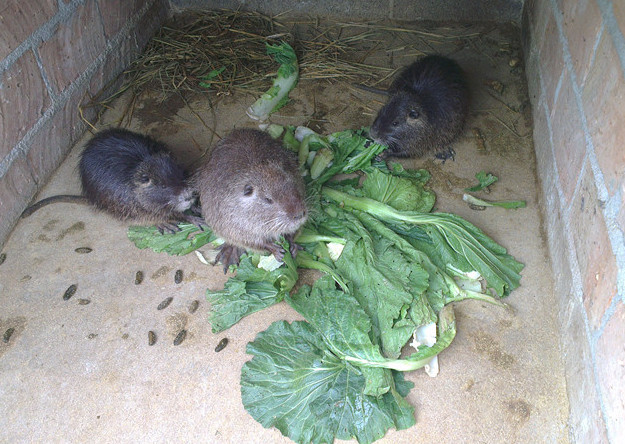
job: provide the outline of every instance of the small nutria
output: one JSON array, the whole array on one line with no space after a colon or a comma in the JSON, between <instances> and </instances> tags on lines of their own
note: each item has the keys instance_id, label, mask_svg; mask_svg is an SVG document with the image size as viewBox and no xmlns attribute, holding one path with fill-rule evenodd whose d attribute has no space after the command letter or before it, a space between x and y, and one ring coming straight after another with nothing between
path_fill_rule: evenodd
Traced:
<instances>
[{"instance_id":1,"label":"small nutria","mask_svg":"<svg viewBox=\"0 0 625 444\"><path fill-rule=\"evenodd\" d=\"M195 199L193 191L186 182L184 170L175 162L165 145L146 136L123 129L118 128L100 131L88 142L80 158L79 169L82 186L82 196L67 195L53 196L36 203L23 212L22 217L27 217L42 207L51 203L62 202L89 203L123 221L130 220L140 223L155 223L160 231L166 230L173 233L177 228L175 221L187 221L198 225L202 223L201 218L182 213L193 206Z\"/></svg>"},{"instance_id":2,"label":"small nutria","mask_svg":"<svg viewBox=\"0 0 625 444\"><path fill-rule=\"evenodd\" d=\"M469 92L466 78L462 69L454 60L438 55L431 55L420 59L403 69L399 75L392 83L388 91L389 97L387 104L380 110L370 130L371 137L378 143L389 146L380 157L422 157L425 153L433 151L437 157L444 160L455 155L449 144L461 133L467 115L469 103Z\"/></svg>"},{"instance_id":3,"label":"small nutria","mask_svg":"<svg viewBox=\"0 0 625 444\"><path fill-rule=\"evenodd\" d=\"M305 203L305 188L294 153L287 151L281 144L262 131L251 129L238 129L233 131L215 146L208 161L201 166L195 174L193 180L194 187L198 190L202 214L208 225L217 235L226 241L215 260L224 264L224 272L233 264L238 264L240 256L246 249L267 250L281 260L285 252L276 242L282 234L289 241L291 253L294 257L298 249L293 240L298 229L306 222L308 213Z\"/></svg>"}]
</instances>

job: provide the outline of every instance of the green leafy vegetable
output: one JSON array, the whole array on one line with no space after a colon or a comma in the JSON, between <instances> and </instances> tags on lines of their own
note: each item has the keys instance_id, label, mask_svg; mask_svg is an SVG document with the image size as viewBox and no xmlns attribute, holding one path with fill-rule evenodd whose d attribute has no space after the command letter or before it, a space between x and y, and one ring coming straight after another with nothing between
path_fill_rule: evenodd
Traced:
<instances>
[{"instance_id":1,"label":"green leafy vegetable","mask_svg":"<svg viewBox=\"0 0 625 444\"><path fill-rule=\"evenodd\" d=\"M310 175L313 180L318 178L325 169L329 166L332 161L334 156L332 151L328 148L322 148L316 152L314 159L310 168Z\"/></svg>"},{"instance_id":2,"label":"green leafy vegetable","mask_svg":"<svg viewBox=\"0 0 625 444\"><path fill-rule=\"evenodd\" d=\"M296 310L307 317L309 322L276 322L249 344L247 352L255 356L243 366L241 378L241 388L243 404L250 414L265 427L275 426L285 435L297 442L332 442L336 439L348 439L355 437L360 443L369 443L382 437L388 428L404 429L414 425L413 409L404 399L412 384L404 382L397 370L405 371L423 367L435 356L448 346L455 335L455 324L451 307L441 311L437 342L431 347L422 346L406 359L386 359L370 338L372 325L368 317L353 297L334 288L334 283L328 276L316 281L312 288L305 286L287 300Z\"/></svg>"},{"instance_id":3,"label":"green leafy vegetable","mask_svg":"<svg viewBox=\"0 0 625 444\"><path fill-rule=\"evenodd\" d=\"M389 359L382 354L378 345L371 340L372 325L371 320L354 296L335 289L333 280L328 277L322 277L316 281L312 288L304 286L294 295L287 298L288 303L301 314L306 316L307 320L322 338L325 345L335 356L355 365L376 369L391 369L403 371L415 370L424 366L427 362L450 344L455 334L455 323L451 306L440 315L444 317L439 336L440 340L433 347L423 347L417 352L404 359ZM378 385L387 383L391 380L379 372L367 374L373 380L367 381L367 393L382 394L389 390L390 386Z\"/></svg>"},{"instance_id":4,"label":"green leafy vegetable","mask_svg":"<svg viewBox=\"0 0 625 444\"><path fill-rule=\"evenodd\" d=\"M404 398L412 387L411 383L405 382L400 374L394 372L389 391L380 397L365 395L364 390L366 383L363 371L331 353L312 326L305 322L292 322L279 321L272 324L266 331L259 333L255 341L248 344L247 352L255 356L243 366L241 377L241 391L243 404L249 414L265 427L276 427L286 436L298 443L330 443L337 439L345 440L354 437L361 443L370 443L382 437L391 426L401 431L415 424L414 409Z\"/></svg>"},{"instance_id":5,"label":"green leafy vegetable","mask_svg":"<svg viewBox=\"0 0 625 444\"><path fill-rule=\"evenodd\" d=\"M367 176L362 186L363 194L401 211L410 211L429 212L433 208L435 201L435 195L430 191L425 189L423 185L429 178L429 174L424 170L420 170L423 175L416 176L412 176L400 174L386 174L379 170L371 168L367 170ZM399 171L404 172L403 168Z\"/></svg>"},{"instance_id":6,"label":"green leafy vegetable","mask_svg":"<svg viewBox=\"0 0 625 444\"><path fill-rule=\"evenodd\" d=\"M479 184L469 188L465 188L466 191L472 192L476 192L481 190L491 185L496 182L499 178L489 173L483 171L479 171L475 176L479 183Z\"/></svg>"},{"instance_id":7,"label":"green leafy vegetable","mask_svg":"<svg viewBox=\"0 0 625 444\"><path fill-rule=\"evenodd\" d=\"M209 89L213 86L211 84L213 79L217 77L225 70L225 66L215 70L210 71L209 73L199 78L204 81L199 83L199 86Z\"/></svg>"},{"instance_id":8,"label":"green leafy vegetable","mask_svg":"<svg viewBox=\"0 0 625 444\"><path fill-rule=\"evenodd\" d=\"M284 42L278 45L273 45L267 44L267 53L272 56L281 65L278 69L276 78L272 86L267 92L263 93L257 101L248 108L247 114L251 119L263 121L267 119L271 113L275 111L287 103L289 92L297 85L299 69L297 58L293 49L288 43Z\"/></svg>"},{"instance_id":9,"label":"green leafy vegetable","mask_svg":"<svg viewBox=\"0 0 625 444\"><path fill-rule=\"evenodd\" d=\"M317 184L322 184L337 174L347 174L352 173L370 166L372 159L386 149L386 146L375 143L358 132L347 130L332 134L328 139L333 153L333 163L315 180Z\"/></svg>"},{"instance_id":10,"label":"green leafy vegetable","mask_svg":"<svg viewBox=\"0 0 625 444\"><path fill-rule=\"evenodd\" d=\"M216 241L217 237L207 227L203 227L204 231L202 231L195 225L187 223L180 223L178 226L181 230L172 234L169 233L161 234L156 227L151 227L133 226L129 227L127 235L132 242L140 249L150 248L156 252L165 252L171 255L185 255L199 248L208 243Z\"/></svg>"},{"instance_id":11,"label":"green leafy vegetable","mask_svg":"<svg viewBox=\"0 0 625 444\"><path fill-rule=\"evenodd\" d=\"M526 208L526 201L489 201L483 200L468 194L463 194L463 200L471 205L481 206L486 207L499 207L509 209Z\"/></svg>"},{"instance_id":12,"label":"green leafy vegetable","mask_svg":"<svg viewBox=\"0 0 625 444\"><path fill-rule=\"evenodd\" d=\"M444 213L422 213L411 211L400 211L371 198L354 196L328 187L323 187L321 195L333 201L371 214L382 221L394 224L413 224L421 226L431 239L431 244L419 242L420 247L426 248L434 263L444 270L449 263L465 272L477 271L486 281L491 289L500 297L508 295L511 291L519 286L520 277L519 273L523 266L519 263L500 246L476 227L458 216Z\"/></svg>"},{"instance_id":13,"label":"green leafy vegetable","mask_svg":"<svg viewBox=\"0 0 625 444\"><path fill-rule=\"evenodd\" d=\"M259 267L259 263L261 258L259 254L247 255L242 256L235 276L227 281L223 290L217 291L207 290L207 298L211 305L211 311L208 316L214 333L220 332L230 327L246 316L282 301L292 288L297 280L298 274L295 264L288 253L284 257L285 266L269 271Z\"/></svg>"}]
</instances>

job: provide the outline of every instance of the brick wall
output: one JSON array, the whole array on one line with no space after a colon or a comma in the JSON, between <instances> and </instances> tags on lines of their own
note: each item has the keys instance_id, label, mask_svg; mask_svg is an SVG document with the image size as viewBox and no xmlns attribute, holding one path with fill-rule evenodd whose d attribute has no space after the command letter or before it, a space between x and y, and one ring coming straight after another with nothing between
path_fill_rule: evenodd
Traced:
<instances>
[{"instance_id":1,"label":"brick wall","mask_svg":"<svg viewBox=\"0 0 625 444\"><path fill-rule=\"evenodd\" d=\"M542 183L546 227L554 269L562 333L561 339L569 392L571 437L574 442L622 442L625 433L625 96L625 4L622 0L526 0L523 18L523 28L528 80L534 115L534 138L538 161L539 177Z\"/></svg>"},{"instance_id":2,"label":"brick wall","mask_svg":"<svg viewBox=\"0 0 625 444\"><path fill-rule=\"evenodd\" d=\"M85 128L77 112L78 106L109 83L135 58L168 13L168 4L163 0L2 0L0 8L0 246L5 241L21 211L62 160L73 143ZM96 110L91 109L86 117L92 118Z\"/></svg>"}]
</instances>

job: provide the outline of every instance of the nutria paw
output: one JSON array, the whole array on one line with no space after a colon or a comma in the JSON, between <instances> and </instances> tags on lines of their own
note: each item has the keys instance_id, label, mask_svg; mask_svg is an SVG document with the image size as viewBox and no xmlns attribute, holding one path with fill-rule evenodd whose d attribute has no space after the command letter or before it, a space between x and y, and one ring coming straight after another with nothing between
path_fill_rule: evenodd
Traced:
<instances>
[{"instance_id":1,"label":"nutria paw","mask_svg":"<svg viewBox=\"0 0 625 444\"><path fill-rule=\"evenodd\" d=\"M216 257L214 264L222 263L224 272L225 275L228 271L228 270L231 265L238 265L242 254L245 253L245 249L240 248L230 244L225 243L221 246L219 252Z\"/></svg>"},{"instance_id":2,"label":"nutria paw","mask_svg":"<svg viewBox=\"0 0 625 444\"><path fill-rule=\"evenodd\" d=\"M452 149L454 148L449 147L445 150L440 151L435 154L435 158L442 160L443 165L444 164L446 160L450 159L454 161L455 161L455 150Z\"/></svg>"},{"instance_id":3,"label":"nutria paw","mask_svg":"<svg viewBox=\"0 0 625 444\"><path fill-rule=\"evenodd\" d=\"M274 255L275 259L280 262L282 262L284 258L285 252L284 248L279 245L275 243L267 243L262 247Z\"/></svg>"},{"instance_id":4,"label":"nutria paw","mask_svg":"<svg viewBox=\"0 0 625 444\"><path fill-rule=\"evenodd\" d=\"M165 222L163 223L157 224L156 227L161 234L165 234L165 232L168 234L174 234L177 232L181 231L180 227L175 223L171 222Z\"/></svg>"},{"instance_id":5,"label":"nutria paw","mask_svg":"<svg viewBox=\"0 0 625 444\"><path fill-rule=\"evenodd\" d=\"M189 215L184 215L184 220L192 224L197 226L201 231L204 231L204 227L208 227L208 226L205 221L202 217Z\"/></svg>"},{"instance_id":6,"label":"nutria paw","mask_svg":"<svg viewBox=\"0 0 625 444\"><path fill-rule=\"evenodd\" d=\"M289 251L293 259L295 259L297 255L298 251L303 249L303 247L295 242L294 240L295 236L295 233L285 234L285 238L289 243Z\"/></svg>"}]
</instances>

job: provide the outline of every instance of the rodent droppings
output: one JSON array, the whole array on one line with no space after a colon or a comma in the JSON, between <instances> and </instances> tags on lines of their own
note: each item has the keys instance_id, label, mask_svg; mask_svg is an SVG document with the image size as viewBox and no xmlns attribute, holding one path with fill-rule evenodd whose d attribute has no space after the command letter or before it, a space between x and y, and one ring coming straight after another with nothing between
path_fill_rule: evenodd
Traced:
<instances>
[{"instance_id":1,"label":"rodent droppings","mask_svg":"<svg viewBox=\"0 0 625 444\"><path fill-rule=\"evenodd\" d=\"M187 330L182 329L175 338L173 342L174 347L175 346L179 345L183 342L186 337L187 331Z\"/></svg>"},{"instance_id":2,"label":"rodent droppings","mask_svg":"<svg viewBox=\"0 0 625 444\"><path fill-rule=\"evenodd\" d=\"M196 312L199 306L199 302L198 300L194 300L190 305L188 311L192 314Z\"/></svg>"},{"instance_id":3,"label":"rodent droppings","mask_svg":"<svg viewBox=\"0 0 625 444\"><path fill-rule=\"evenodd\" d=\"M169 297L165 299L157 306L157 310L162 310L169 306L173 299L173 297Z\"/></svg>"},{"instance_id":4,"label":"rodent droppings","mask_svg":"<svg viewBox=\"0 0 625 444\"><path fill-rule=\"evenodd\" d=\"M77 289L77 285L75 284L71 284L65 292L63 296L63 300L67 301L68 300L74 295Z\"/></svg>"},{"instance_id":5,"label":"rodent droppings","mask_svg":"<svg viewBox=\"0 0 625 444\"><path fill-rule=\"evenodd\" d=\"M175 273L174 280L175 284L179 284L182 282L183 278L183 271L179 269Z\"/></svg>"},{"instance_id":6,"label":"rodent droppings","mask_svg":"<svg viewBox=\"0 0 625 444\"><path fill-rule=\"evenodd\" d=\"M221 339L215 349L215 352L219 352L221 351L227 346L228 342L228 338L224 338L222 339Z\"/></svg>"},{"instance_id":7,"label":"rodent droppings","mask_svg":"<svg viewBox=\"0 0 625 444\"><path fill-rule=\"evenodd\" d=\"M144 276L142 271L137 271L135 277L135 285L138 285L142 283L143 281Z\"/></svg>"}]
</instances>

